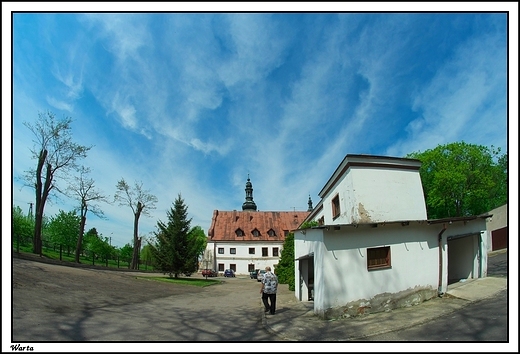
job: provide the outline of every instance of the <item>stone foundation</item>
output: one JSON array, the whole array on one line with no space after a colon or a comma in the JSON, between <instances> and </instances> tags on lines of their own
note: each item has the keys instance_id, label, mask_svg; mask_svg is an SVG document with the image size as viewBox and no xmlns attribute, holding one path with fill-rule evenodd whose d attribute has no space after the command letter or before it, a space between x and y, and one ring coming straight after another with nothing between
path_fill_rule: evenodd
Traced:
<instances>
[{"instance_id":1,"label":"stone foundation","mask_svg":"<svg viewBox=\"0 0 520 354\"><path fill-rule=\"evenodd\" d=\"M317 315L327 320L331 319L346 318L367 315L371 313L390 311L397 308L408 307L417 305L432 298L437 296L437 290L430 287L416 287L412 289L408 289L397 293L385 293L379 294L370 299L362 299L350 302L343 306L335 308L329 308L322 313Z\"/></svg>"}]
</instances>

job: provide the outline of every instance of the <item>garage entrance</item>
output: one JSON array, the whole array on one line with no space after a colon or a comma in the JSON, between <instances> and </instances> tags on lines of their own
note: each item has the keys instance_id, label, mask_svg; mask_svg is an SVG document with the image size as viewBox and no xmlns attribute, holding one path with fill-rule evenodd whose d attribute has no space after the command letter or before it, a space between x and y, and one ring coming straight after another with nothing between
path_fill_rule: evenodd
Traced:
<instances>
[{"instance_id":1,"label":"garage entrance","mask_svg":"<svg viewBox=\"0 0 520 354\"><path fill-rule=\"evenodd\" d=\"M470 233L472 234L457 235L448 237L448 284L455 283L465 279L478 278L481 271L481 260L480 247L480 233Z\"/></svg>"}]
</instances>

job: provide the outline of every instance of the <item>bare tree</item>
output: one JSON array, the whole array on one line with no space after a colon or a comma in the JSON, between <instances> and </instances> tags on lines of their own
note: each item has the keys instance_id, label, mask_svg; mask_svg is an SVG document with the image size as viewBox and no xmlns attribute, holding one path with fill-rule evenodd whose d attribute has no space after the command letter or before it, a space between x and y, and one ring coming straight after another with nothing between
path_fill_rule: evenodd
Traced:
<instances>
[{"instance_id":1,"label":"bare tree","mask_svg":"<svg viewBox=\"0 0 520 354\"><path fill-rule=\"evenodd\" d=\"M31 186L35 188L36 199L35 204L35 225L33 243L33 253L41 255L42 249L42 243L41 236L44 212L44 208L50 194L55 190L60 192L56 182L66 174L78 168L77 161L80 158L84 158L92 146L88 147L82 146L73 142L71 136L71 129L72 118L68 117L58 120L52 112L47 111L46 113L39 113L39 118L34 125L27 122L22 123L35 135L34 146L30 151L38 162L36 169L31 169L25 172L24 180Z\"/></svg>"},{"instance_id":2,"label":"bare tree","mask_svg":"<svg viewBox=\"0 0 520 354\"><path fill-rule=\"evenodd\" d=\"M89 211L100 218L104 218L104 214L97 203L99 201L104 202L108 202L107 197L102 192L95 188L94 184L94 180L87 176L91 169L82 166L79 171L79 176L74 177L67 189L68 194L80 202L79 210L81 219L80 222L79 234L76 247L75 258L76 263L80 263L80 254L81 252L83 239L87 213Z\"/></svg>"},{"instance_id":3,"label":"bare tree","mask_svg":"<svg viewBox=\"0 0 520 354\"><path fill-rule=\"evenodd\" d=\"M131 188L123 178L116 184L117 191L115 195L115 200L119 201L121 206L130 206L134 214L134 247L131 265L131 269L137 269L139 260L139 254L141 241L138 237L138 224L141 214L145 215L149 215L149 210L155 209L155 204L158 200L156 196L148 193L149 191L143 189L142 182L135 182L134 188Z\"/></svg>"}]
</instances>

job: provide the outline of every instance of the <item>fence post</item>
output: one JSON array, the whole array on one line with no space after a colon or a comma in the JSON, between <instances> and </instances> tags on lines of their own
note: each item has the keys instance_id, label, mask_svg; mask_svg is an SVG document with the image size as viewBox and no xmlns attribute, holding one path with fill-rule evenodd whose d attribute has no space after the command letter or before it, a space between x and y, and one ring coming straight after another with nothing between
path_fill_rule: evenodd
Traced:
<instances>
[{"instance_id":1,"label":"fence post","mask_svg":"<svg viewBox=\"0 0 520 354\"><path fill-rule=\"evenodd\" d=\"M95 254L93 251L92 256L93 256L92 261L92 265L95 265Z\"/></svg>"},{"instance_id":2,"label":"fence post","mask_svg":"<svg viewBox=\"0 0 520 354\"><path fill-rule=\"evenodd\" d=\"M119 269L119 255L117 258L117 266Z\"/></svg>"},{"instance_id":3,"label":"fence post","mask_svg":"<svg viewBox=\"0 0 520 354\"><path fill-rule=\"evenodd\" d=\"M60 247L59 252L60 258L59 258L61 262L62 260L62 246L60 243Z\"/></svg>"}]
</instances>

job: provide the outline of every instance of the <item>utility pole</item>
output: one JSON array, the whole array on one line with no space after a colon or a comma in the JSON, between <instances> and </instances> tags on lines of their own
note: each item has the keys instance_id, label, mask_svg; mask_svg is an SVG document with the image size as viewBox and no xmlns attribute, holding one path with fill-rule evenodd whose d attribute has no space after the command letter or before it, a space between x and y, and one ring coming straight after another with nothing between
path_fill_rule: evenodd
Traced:
<instances>
[{"instance_id":1,"label":"utility pole","mask_svg":"<svg viewBox=\"0 0 520 354\"><path fill-rule=\"evenodd\" d=\"M31 202L27 203L30 205L28 215L29 218L32 218L33 214L33 203Z\"/></svg>"}]
</instances>

